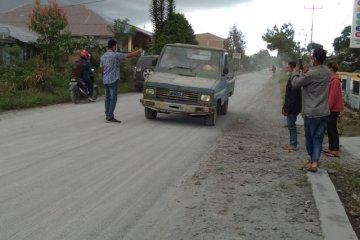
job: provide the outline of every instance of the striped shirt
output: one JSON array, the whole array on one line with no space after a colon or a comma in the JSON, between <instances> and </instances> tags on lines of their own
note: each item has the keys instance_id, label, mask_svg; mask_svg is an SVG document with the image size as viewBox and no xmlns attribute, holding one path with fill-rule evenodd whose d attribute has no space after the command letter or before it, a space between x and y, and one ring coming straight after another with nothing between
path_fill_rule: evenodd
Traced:
<instances>
[{"instance_id":1,"label":"striped shirt","mask_svg":"<svg viewBox=\"0 0 360 240\"><path fill-rule=\"evenodd\" d=\"M100 66L103 70L103 84L110 84L120 80L120 65L121 61L127 58L127 54L116 52L114 52L110 49L102 55L100 59Z\"/></svg>"}]
</instances>

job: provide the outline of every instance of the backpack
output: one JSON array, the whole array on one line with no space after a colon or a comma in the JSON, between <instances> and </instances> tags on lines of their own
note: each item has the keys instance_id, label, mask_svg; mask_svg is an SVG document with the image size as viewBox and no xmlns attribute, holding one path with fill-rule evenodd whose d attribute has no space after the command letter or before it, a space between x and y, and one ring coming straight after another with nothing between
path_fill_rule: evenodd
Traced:
<instances>
[{"instance_id":1,"label":"backpack","mask_svg":"<svg viewBox=\"0 0 360 240\"><path fill-rule=\"evenodd\" d=\"M72 68L72 78L78 79L81 78L82 74L82 64L80 59L74 62L76 63L73 63Z\"/></svg>"}]
</instances>

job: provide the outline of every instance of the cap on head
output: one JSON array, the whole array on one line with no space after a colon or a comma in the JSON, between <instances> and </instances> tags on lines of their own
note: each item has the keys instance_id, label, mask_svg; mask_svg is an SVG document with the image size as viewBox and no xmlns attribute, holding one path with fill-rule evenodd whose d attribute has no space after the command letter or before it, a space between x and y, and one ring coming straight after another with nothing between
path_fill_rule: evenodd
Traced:
<instances>
[{"instance_id":1,"label":"cap on head","mask_svg":"<svg viewBox=\"0 0 360 240\"><path fill-rule=\"evenodd\" d=\"M80 57L85 58L83 59L88 59L90 55L88 51L86 50L82 50L80 53Z\"/></svg>"}]
</instances>

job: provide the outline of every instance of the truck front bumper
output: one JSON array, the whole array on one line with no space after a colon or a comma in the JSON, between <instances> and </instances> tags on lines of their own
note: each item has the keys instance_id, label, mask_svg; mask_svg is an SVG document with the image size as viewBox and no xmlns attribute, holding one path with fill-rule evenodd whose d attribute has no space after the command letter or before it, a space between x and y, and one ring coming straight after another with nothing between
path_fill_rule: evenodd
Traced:
<instances>
[{"instance_id":1,"label":"truck front bumper","mask_svg":"<svg viewBox=\"0 0 360 240\"><path fill-rule=\"evenodd\" d=\"M216 111L216 107L210 107L195 105L182 104L169 102L165 102L161 101L144 99L140 99L140 101L144 107L146 107L162 113L180 113L190 115L208 115L213 113Z\"/></svg>"}]
</instances>

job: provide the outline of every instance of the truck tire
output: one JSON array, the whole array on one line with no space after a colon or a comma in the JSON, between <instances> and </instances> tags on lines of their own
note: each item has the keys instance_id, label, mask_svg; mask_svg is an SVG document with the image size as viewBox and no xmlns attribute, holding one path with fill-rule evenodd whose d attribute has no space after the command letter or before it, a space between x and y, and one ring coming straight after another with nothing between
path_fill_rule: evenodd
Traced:
<instances>
[{"instance_id":1,"label":"truck tire","mask_svg":"<svg viewBox=\"0 0 360 240\"><path fill-rule=\"evenodd\" d=\"M153 69L151 68L144 68L142 71L142 77L144 81L148 80L152 75L153 73Z\"/></svg>"},{"instance_id":2,"label":"truck tire","mask_svg":"<svg viewBox=\"0 0 360 240\"><path fill-rule=\"evenodd\" d=\"M226 100L222 106L220 108L220 115L226 115L227 114L228 106L228 100Z\"/></svg>"},{"instance_id":3,"label":"truck tire","mask_svg":"<svg viewBox=\"0 0 360 240\"><path fill-rule=\"evenodd\" d=\"M211 114L205 116L204 121L205 125L208 126L215 126L217 117L217 113L215 112Z\"/></svg>"},{"instance_id":4,"label":"truck tire","mask_svg":"<svg viewBox=\"0 0 360 240\"><path fill-rule=\"evenodd\" d=\"M149 108L145 107L145 117L148 119L156 119L157 115L157 111L153 110Z\"/></svg>"}]
</instances>

